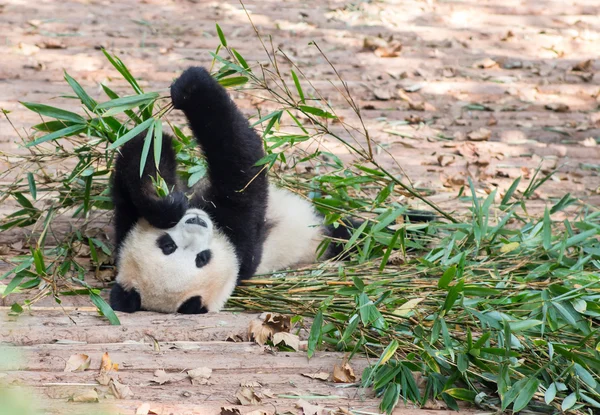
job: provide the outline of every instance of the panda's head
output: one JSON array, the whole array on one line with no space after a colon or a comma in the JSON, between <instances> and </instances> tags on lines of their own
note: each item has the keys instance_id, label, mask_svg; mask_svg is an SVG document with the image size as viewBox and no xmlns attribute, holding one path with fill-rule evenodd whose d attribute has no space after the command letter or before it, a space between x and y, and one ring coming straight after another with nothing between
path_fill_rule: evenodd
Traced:
<instances>
[{"instance_id":1,"label":"panda's head","mask_svg":"<svg viewBox=\"0 0 600 415\"><path fill-rule=\"evenodd\" d=\"M185 301L196 296L201 297L202 305L209 311L219 311L235 286L238 272L238 263L233 246L224 235L214 228L210 217L201 209L189 209L178 223L170 229L159 229L152 226L145 220L141 220L134 226L125 239L119 254L117 282L127 290L134 289L140 294L143 308L150 311L176 312Z\"/></svg>"}]
</instances>

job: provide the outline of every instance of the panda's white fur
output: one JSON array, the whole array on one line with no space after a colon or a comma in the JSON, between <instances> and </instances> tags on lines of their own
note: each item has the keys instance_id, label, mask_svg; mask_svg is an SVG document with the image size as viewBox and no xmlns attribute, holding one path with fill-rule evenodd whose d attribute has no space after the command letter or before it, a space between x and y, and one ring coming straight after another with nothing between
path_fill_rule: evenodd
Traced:
<instances>
[{"instance_id":1,"label":"panda's white fur","mask_svg":"<svg viewBox=\"0 0 600 415\"><path fill-rule=\"evenodd\" d=\"M177 225L170 229L163 230L153 227L145 220L139 220L126 237L119 255L119 270L116 280L126 290L135 289L140 295L143 309L172 313L176 312L185 301L194 296L200 296L204 307L210 312L220 311L236 286L239 266L234 247L228 239L219 229L213 228L213 223L204 211L197 209L189 209ZM266 220L269 226L269 231L263 246L263 255L257 270L258 274L281 270L294 265L315 262L317 249L324 236L322 220L311 203L288 191L271 185L269 190ZM178 246L178 250L166 256L156 244L157 239L165 233L169 234ZM199 269L195 265L196 254L210 248L211 260ZM185 223L189 218L198 215L206 222L207 227Z\"/></svg>"}]
</instances>

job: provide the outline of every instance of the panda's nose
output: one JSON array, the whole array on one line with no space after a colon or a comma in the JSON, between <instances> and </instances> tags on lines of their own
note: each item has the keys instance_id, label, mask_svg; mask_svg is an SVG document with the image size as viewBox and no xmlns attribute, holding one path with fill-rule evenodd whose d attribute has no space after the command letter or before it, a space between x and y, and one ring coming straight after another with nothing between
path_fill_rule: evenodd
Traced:
<instances>
[{"instance_id":1,"label":"panda's nose","mask_svg":"<svg viewBox=\"0 0 600 415\"><path fill-rule=\"evenodd\" d=\"M206 222L198 216L194 216L194 217L188 219L184 222L187 224L199 225L204 227L208 227Z\"/></svg>"}]
</instances>

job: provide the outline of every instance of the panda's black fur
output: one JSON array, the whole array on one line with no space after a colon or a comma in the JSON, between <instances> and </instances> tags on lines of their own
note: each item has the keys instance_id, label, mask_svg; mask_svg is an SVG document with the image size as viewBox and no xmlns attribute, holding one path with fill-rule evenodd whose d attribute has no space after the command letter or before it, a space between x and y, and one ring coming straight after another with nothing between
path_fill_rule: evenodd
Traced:
<instances>
[{"instance_id":1,"label":"panda's black fur","mask_svg":"<svg viewBox=\"0 0 600 415\"><path fill-rule=\"evenodd\" d=\"M309 203L286 191L269 186L266 170L255 165L265 155L262 140L250 126L222 86L203 68L193 67L186 70L170 87L173 107L183 111L205 156L208 167L207 186L187 190L177 179L177 164L171 136L164 134L158 172L152 157L148 158L140 178L139 169L145 134L139 135L120 148L112 184L118 275L110 295L110 303L114 310L132 312L144 309L167 312L200 313L219 310L239 280L252 278L260 264L262 270L290 266L314 253L321 236L346 241L356 224L350 221L344 223L348 226L322 227L320 218ZM178 246L171 236L173 228L188 230L187 225L195 232L205 232L213 250L201 242L192 254L195 258L176 259ZM171 191L167 197L158 197L152 183L158 173L163 178ZM342 251L343 243L331 243L324 258L333 257ZM153 255L161 256L165 269L149 268ZM143 298L138 289L142 285L148 294ZM142 241L134 239L140 235L152 235ZM221 290L219 277L227 284ZM135 262L132 267L128 262L133 255ZM208 298L217 291L216 300ZM193 193L189 200L184 192ZM202 291L207 283L212 287ZM138 252L143 248L150 252ZM295 252L283 252L284 248Z\"/></svg>"},{"instance_id":2,"label":"panda's black fur","mask_svg":"<svg viewBox=\"0 0 600 415\"><path fill-rule=\"evenodd\" d=\"M176 189L164 198L158 198L150 181L157 173L154 161L149 157L140 178L139 170L144 138L143 133L125 144L117 157L112 189L112 195L115 211L114 227L118 254L128 233L143 217L151 226L161 229L168 229L178 223L189 207L200 208L209 215L216 227L222 231L234 246L239 263L238 281L252 277L261 259L263 246L268 229L266 218L268 183L266 170L254 164L265 155L262 141L233 102L223 87L218 84L204 68L192 67L185 71L171 86L171 96L174 108L183 111L205 156L208 167L209 187L196 194L189 200L179 186L177 178L177 165L171 137L167 134L163 135L162 151L158 171L169 187ZM132 312L142 309L140 296L134 289L126 290L117 282L111 291L110 302L114 310ZM205 313L201 297L185 302L178 311L188 313ZM348 237L348 230L339 226L332 236L343 239ZM332 249L331 254L335 254L337 250Z\"/></svg>"}]
</instances>

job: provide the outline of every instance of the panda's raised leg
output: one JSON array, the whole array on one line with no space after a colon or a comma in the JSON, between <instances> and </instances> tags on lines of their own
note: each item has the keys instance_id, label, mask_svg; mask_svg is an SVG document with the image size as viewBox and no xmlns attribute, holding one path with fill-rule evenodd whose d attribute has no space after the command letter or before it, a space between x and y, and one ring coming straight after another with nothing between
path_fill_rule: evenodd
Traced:
<instances>
[{"instance_id":1,"label":"panda's raised leg","mask_svg":"<svg viewBox=\"0 0 600 415\"><path fill-rule=\"evenodd\" d=\"M177 165L170 135L163 135L162 151L158 171L153 156L149 154L141 177L140 173L140 161L144 143L145 133L143 133L128 142L119 149L112 186L112 196L115 212L116 245L118 250L130 229L140 218L144 218L152 225L158 228L165 229L176 225L183 216L188 206L187 196L177 189L176 171ZM157 179L158 173L163 178L172 192L167 197L162 198L157 195L151 178Z\"/></svg>"},{"instance_id":2,"label":"panda's raised leg","mask_svg":"<svg viewBox=\"0 0 600 415\"><path fill-rule=\"evenodd\" d=\"M234 244L240 264L239 279L249 278L253 275L261 259L263 242L265 238L265 217L268 193L267 171L254 164L264 156L263 141L250 126L244 116L233 103L225 89L203 68L193 67L186 70L171 86L171 96L175 108L183 110L198 141L206 157L209 177L211 185L208 191L197 198L192 200L192 204L207 211L218 226Z\"/></svg>"}]
</instances>

